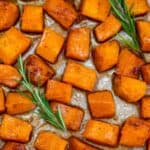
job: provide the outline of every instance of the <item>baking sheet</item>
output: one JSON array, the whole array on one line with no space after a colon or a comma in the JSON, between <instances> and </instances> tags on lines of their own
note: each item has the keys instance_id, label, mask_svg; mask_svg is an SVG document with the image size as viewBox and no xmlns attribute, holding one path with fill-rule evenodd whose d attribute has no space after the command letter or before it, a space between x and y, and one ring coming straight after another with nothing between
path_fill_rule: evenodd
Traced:
<instances>
[{"instance_id":1,"label":"baking sheet","mask_svg":"<svg viewBox=\"0 0 150 150\"><path fill-rule=\"evenodd\" d=\"M55 132L65 138L69 138L72 134L80 138L82 138L82 133L86 124L86 122L90 119L90 115L88 110L86 98L86 93L80 90L74 88L73 91L72 101L72 105L78 106L84 109L85 113L85 115L81 126L81 130L77 132L70 132L64 133L54 128L49 124L44 121L44 120L37 116L36 112L36 108L34 111L27 113L23 115L18 115L17 117L23 118L23 119L28 121L33 125L34 129L31 137L31 141L26 146L27 150L35 150L33 145L38 133L43 130L47 130ZM131 104L127 103L116 96L113 93L116 105L116 115L114 118L110 119L100 119L111 123L112 123L120 125L123 123L126 118L132 115L138 116L139 114L139 105L137 104ZM112 75L114 71L114 69L111 70L100 74L97 71L97 84L95 88L96 92L98 90L105 90L107 89L112 91ZM64 50L63 50L56 63L56 64L52 65L56 72L56 76L53 78L60 80L61 80L64 70L67 61L64 56ZM67 36L67 31L63 30L57 23L46 14L45 15L45 26L51 27L51 28L60 33L65 37ZM28 52L24 55L24 59L30 54L34 53L35 49L40 40L41 36L42 35L31 35L27 34L27 36L29 36L33 39L33 43ZM72 28L84 26L89 26L92 30L97 24L98 23L87 19L84 19L78 24L72 26ZM26 1L16 0L21 10L22 10L22 6L26 4L33 4L42 5L44 1L45 0L40 0ZM116 148L112 148L104 146L96 145L94 145L105 150L109 150L113 149L120 150L142 150L146 148L129 148L120 146ZM84 62L79 62L91 68L95 68L92 61L91 56L90 56L88 60ZM95 41L95 39L92 32L91 35L91 49L97 45L99 44ZM76 9L79 9L80 3L83 0L69 0L74 3ZM149 14L145 16L145 20L150 20L150 14ZM150 62L150 55L146 54L146 60ZM3 146L4 142L0 140L0 148ZM20 24L19 20L15 27L19 28ZM149 87L147 93L148 94L150 93ZM4 87L6 91L10 90ZM150 4L150 0L149 0L149 4Z\"/></svg>"}]
</instances>

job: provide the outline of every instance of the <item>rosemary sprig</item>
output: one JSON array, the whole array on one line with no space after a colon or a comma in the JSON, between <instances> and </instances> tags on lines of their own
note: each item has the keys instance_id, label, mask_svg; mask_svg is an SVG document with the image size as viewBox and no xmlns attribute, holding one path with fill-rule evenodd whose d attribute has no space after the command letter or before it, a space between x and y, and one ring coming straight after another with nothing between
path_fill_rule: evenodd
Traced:
<instances>
[{"instance_id":1,"label":"rosemary sprig","mask_svg":"<svg viewBox=\"0 0 150 150\"><path fill-rule=\"evenodd\" d=\"M40 110L39 112L42 118L44 119L52 125L57 128L61 130L66 131L66 127L62 116L60 108L58 106L58 110L55 114L52 110L46 98L45 97L44 93L40 91L40 89L32 85L32 84L28 78L27 78L25 69L23 63L22 57L20 56L19 56L17 64L18 66L18 70L20 73L22 77L22 79L21 83L32 95L32 99L34 103L38 106Z\"/></svg>"},{"instance_id":2,"label":"rosemary sprig","mask_svg":"<svg viewBox=\"0 0 150 150\"><path fill-rule=\"evenodd\" d=\"M132 6L129 10L125 2L125 0L109 0L110 4L111 4L112 10L115 15L120 21L122 25L123 29L125 32L129 37L129 39L125 38L124 36L120 35L119 36L120 41L125 45L127 45L134 53L142 55L142 52L141 54L138 38L136 31L135 22L134 16L131 15Z\"/></svg>"}]
</instances>

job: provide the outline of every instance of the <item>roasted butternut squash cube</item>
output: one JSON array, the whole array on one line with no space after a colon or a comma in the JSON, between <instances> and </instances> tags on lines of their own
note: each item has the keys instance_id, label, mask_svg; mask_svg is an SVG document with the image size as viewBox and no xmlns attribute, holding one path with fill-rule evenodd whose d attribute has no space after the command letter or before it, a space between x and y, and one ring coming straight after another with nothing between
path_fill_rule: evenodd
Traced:
<instances>
[{"instance_id":1,"label":"roasted butternut squash cube","mask_svg":"<svg viewBox=\"0 0 150 150\"><path fill-rule=\"evenodd\" d=\"M145 124L149 129L148 134L148 139L150 139L150 120L143 120ZM148 140L147 141L148 143Z\"/></svg>"},{"instance_id":2,"label":"roasted butternut squash cube","mask_svg":"<svg viewBox=\"0 0 150 150\"><path fill-rule=\"evenodd\" d=\"M93 120L89 120L85 128L85 131L83 133L83 137L86 138L86 139L96 143L102 144L110 146L117 146L118 142L119 132L119 126L117 125L107 123L100 121Z\"/></svg>"},{"instance_id":3,"label":"roasted butternut squash cube","mask_svg":"<svg viewBox=\"0 0 150 150\"><path fill-rule=\"evenodd\" d=\"M66 55L67 57L83 61L87 59L89 55L90 37L90 29L85 27L81 27L79 28L75 28L70 31L67 42L66 51Z\"/></svg>"},{"instance_id":4,"label":"roasted butternut squash cube","mask_svg":"<svg viewBox=\"0 0 150 150\"><path fill-rule=\"evenodd\" d=\"M121 28L121 24L119 20L115 17L113 15L109 15L111 16L108 16L104 22L99 24L95 29L94 31L96 36L97 41L101 42L105 41L109 39L119 32Z\"/></svg>"},{"instance_id":5,"label":"roasted butternut squash cube","mask_svg":"<svg viewBox=\"0 0 150 150\"><path fill-rule=\"evenodd\" d=\"M5 110L5 98L3 89L0 87L0 113L4 112Z\"/></svg>"},{"instance_id":6,"label":"roasted butternut squash cube","mask_svg":"<svg viewBox=\"0 0 150 150\"><path fill-rule=\"evenodd\" d=\"M30 55L26 60L26 68L28 76L29 77L31 82L37 86L41 86L46 83L47 80L51 78L52 78L55 73L53 68L49 65L46 64L41 58L36 55Z\"/></svg>"},{"instance_id":7,"label":"roasted butternut squash cube","mask_svg":"<svg viewBox=\"0 0 150 150\"><path fill-rule=\"evenodd\" d=\"M45 28L42 38L37 48L36 53L43 58L51 63L54 63L56 60L58 56L61 51L64 41L64 37L61 34L57 33L51 29L49 28Z\"/></svg>"},{"instance_id":8,"label":"roasted butternut squash cube","mask_svg":"<svg viewBox=\"0 0 150 150\"><path fill-rule=\"evenodd\" d=\"M122 48L120 55L119 54L119 59L117 65L117 74L130 77L134 78L138 78L140 69L141 69L141 66L144 65L145 61L144 63L144 59L143 61L142 58L139 57L126 48L124 48L123 50Z\"/></svg>"},{"instance_id":9,"label":"roasted butternut squash cube","mask_svg":"<svg viewBox=\"0 0 150 150\"><path fill-rule=\"evenodd\" d=\"M46 93L46 98L50 101L57 101L69 104L71 102L72 92L72 86L69 84L65 83L55 80L50 80L47 82Z\"/></svg>"},{"instance_id":10,"label":"roasted butternut squash cube","mask_svg":"<svg viewBox=\"0 0 150 150\"><path fill-rule=\"evenodd\" d=\"M110 41L106 42L96 47L93 51L93 60L96 67L99 72L102 72L107 70L110 69L116 65L118 61L119 51L120 48L118 42L116 41Z\"/></svg>"},{"instance_id":11,"label":"roasted butternut squash cube","mask_svg":"<svg viewBox=\"0 0 150 150\"><path fill-rule=\"evenodd\" d=\"M84 90L91 91L93 90L96 83L97 78L96 76L96 72L95 70L84 66L71 60L69 60L65 69L65 71L63 77L63 81L71 84L76 87Z\"/></svg>"},{"instance_id":12,"label":"roasted butternut squash cube","mask_svg":"<svg viewBox=\"0 0 150 150\"><path fill-rule=\"evenodd\" d=\"M146 126L150 129L150 121L150 120L143 120ZM149 136L148 140L150 137L150 130L149 130L148 134L149 134L148 138Z\"/></svg>"},{"instance_id":13,"label":"roasted butternut squash cube","mask_svg":"<svg viewBox=\"0 0 150 150\"><path fill-rule=\"evenodd\" d=\"M142 98L141 105L141 117L146 118L148 118L146 119L150 118L150 97L148 96L146 96Z\"/></svg>"},{"instance_id":14,"label":"roasted butternut squash cube","mask_svg":"<svg viewBox=\"0 0 150 150\"><path fill-rule=\"evenodd\" d=\"M77 18L78 15L76 11L70 3L65 1L66 0L46 0L45 4L44 5L44 9L48 14L49 15L57 21L60 25L66 29L68 29L73 23Z\"/></svg>"},{"instance_id":15,"label":"roasted butternut squash cube","mask_svg":"<svg viewBox=\"0 0 150 150\"><path fill-rule=\"evenodd\" d=\"M23 9L23 13L21 19L21 30L25 32L34 33L41 33L43 31L44 27L44 19L43 8L41 6L31 5L24 5Z\"/></svg>"},{"instance_id":16,"label":"roasted butternut squash cube","mask_svg":"<svg viewBox=\"0 0 150 150\"><path fill-rule=\"evenodd\" d=\"M146 64L142 66L141 69L142 76L144 81L148 84L150 84L150 64Z\"/></svg>"},{"instance_id":17,"label":"roasted butternut squash cube","mask_svg":"<svg viewBox=\"0 0 150 150\"><path fill-rule=\"evenodd\" d=\"M19 55L25 52L29 47L31 43L31 39L27 37L17 29L13 27L10 28L10 29L5 32L5 33L0 36L0 60L5 64L11 64L15 63L15 62Z\"/></svg>"},{"instance_id":18,"label":"roasted butternut squash cube","mask_svg":"<svg viewBox=\"0 0 150 150\"><path fill-rule=\"evenodd\" d=\"M137 31L139 36L141 49L143 52L150 52L150 22L144 21L137 21Z\"/></svg>"},{"instance_id":19,"label":"roasted butternut squash cube","mask_svg":"<svg viewBox=\"0 0 150 150\"><path fill-rule=\"evenodd\" d=\"M2 84L10 88L15 88L19 83L21 79L21 75L20 74L17 70L17 69L9 65L1 64L0 65L0 73L1 71L0 76L0 84Z\"/></svg>"},{"instance_id":20,"label":"roasted butternut squash cube","mask_svg":"<svg viewBox=\"0 0 150 150\"><path fill-rule=\"evenodd\" d=\"M53 111L56 112L58 110L58 106L59 107L62 113L62 115L64 119L64 121L68 129L73 130L75 131L80 129L80 125L81 125L84 114L83 110L77 107L74 107L66 105L59 103L53 102L50 104Z\"/></svg>"},{"instance_id":21,"label":"roasted butternut squash cube","mask_svg":"<svg viewBox=\"0 0 150 150\"><path fill-rule=\"evenodd\" d=\"M13 3L12 3L8 1L0 1L0 19L1 17L0 22L0 31L5 30L9 28L15 24L19 16L19 10L18 6Z\"/></svg>"},{"instance_id":22,"label":"roasted butternut squash cube","mask_svg":"<svg viewBox=\"0 0 150 150\"><path fill-rule=\"evenodd\" d=\"M134 147L144 146L145 143L148 138L149 132L149 127L146 125L145 125L144 121L138 118L134 117L129 117L125 122L125 123L121 131L121 133L120 144L123 145L127 146ZM134 135L134 139L133 137Z\"/></svg>"},{"instance_id":23,"label":"roasted butternut squash cube","mask_svg":"<svg viewBox=\"0 0 150 150\"><path fill-rule=\"evenodd\" d=\"M89 145L74 137L71 137L69 140L69 149L72 150L97 150L97 149Z\"/></svg>"},{"instance_id":24,"label":"roasted butternut squash cube","mask_svg":"<svg viewBox=\"0 0 150 150\"><path fill-rule=\"evenodd\" d=\"M25 143L29 141L30 135L32 131L32 127L31 124L21 119L5 114L3 117L2 122L0 128L0 138L4 140L14 141L21 142Z\"/></svg>"},{"instance_id":25,"label":"roasted butternut squash cube","mask_svg":"<svg viewBox=\"0 0 150 150\"><path fill-rule=\"evenodd\" d=\"M34 145L36 149L37 148L39 150L66 150L68 143L66 140L60 137L54 133L47 131L43 131L39 133L36 140ZM46 142L47 141L49 142Z\"/></svg>"},{"instance_id":26,"label":"roasted butternut squash cube","mask_svg":"<svg viewBox=\"0 0 150 150\"><path fill-rule=\"evenodd\" d=\"M2 150L26 150L25 145L20 143L12 142L8 142L3 146Z\"/></svg>"},{"instance_id":27,"label":"roasted butternut squash cube","mask_svg":"<svg viewBox=\"0 0 150 150\"><path fill-rule=\"evenodd\" d=\"M136 102L138 101L145 95L147 87L145 82L143 82L143 81L128 77L123 76L115 75L113 80L114 86L114 90L116 94L116 95L120 96L120 97L128 102Z\"/></svg>"},{"instance_id":28,"label":"roasted butternut squash cube","mask_svg":"<svg viewBox=\"0 0 150 150\"><path fill-rule=\"evenodd\" d=\"M81 14L90 18L95 19L93 20L104 21L106 19L109 14L110 10L110 5L108 0L93 0L95 1L91 0L84 0L82 1L81 10Z\"/></svg>"},{"instance_id":29,"label":"roasted butternut squash cube","mask_svg":"<svg viewBox=\"0 0 150 150\"><path fill-rule=\"evenodd\" d=\"M136 16L143 15L144 15L144 14L149 12L149 8L147 0L125 0L126 3L129 9L132 8L131 11L132 14Z\"/></svg>"},{"instance_id":30,"label":"roasted butternut squash cube","mask_svg":"<svg viewBox=\"0 0 150 150\"><path fill-rule=\"evenodd\" d=\"M115 114L115 103L111 92L109 91L99 91L97 92L96 92L88 94L88 102L90 110L92 117L97 118L109 118L114 116Z\"/></svg>"},{"instance_id":31,"label":"roasted butternut squash cube","mask_svg":"<svg viewBox=\"0 0 150 150\"><path fill-rule=\"evenodd\" d=\"M34 109L35 108L35 104L33 104L32 100L28 97L29 95L28 93L24 93L24 95L20 93L15 92L12 92L8 93L8 94L6 98L6 105L7 113L11 115L13 115L25 113Z\"/></svg>"}]
</instances>

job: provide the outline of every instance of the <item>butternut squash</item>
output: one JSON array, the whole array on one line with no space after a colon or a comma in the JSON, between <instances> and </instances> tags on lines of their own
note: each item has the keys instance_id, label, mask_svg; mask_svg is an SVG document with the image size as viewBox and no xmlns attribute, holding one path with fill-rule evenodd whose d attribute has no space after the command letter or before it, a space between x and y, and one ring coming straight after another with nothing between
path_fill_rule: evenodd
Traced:
<instances>
[{"instance_id":1,"label":"butternut squash","mask_svg":"<svg viewBox=\"0 0 150 150\"><path fill-rule=\"evenodd\" d=\"M143 81L128 77L123 76L115 75L113 81L114 86L114 90L116 94L116 95L120 96L120 97L128 102L133 102L131 103L139 101L145 94L147 89L146 83Z\"/></svg>"},{"instance_id":2,"label":"butternut squash","mask_svg":"<svg viewBox=\"0 0 150 150\"><path fill-rule=\"evenodd\" d=\"M44 26L44 17L43 8L41 6L31 5L24 5L23 9L23 13L21 19L21 30L25 32L34 33L39 33L43 32Z\"/></svg>"},{"instance_id":3,"label":"butternut squash","mask_svg":"<svg viewBox=\"0 0 150 150\"><path fill-rule=\"evenodd\" d=\"M76 61L69 60L65 69L65 71L63 77L63 81L71 84L74 86L84 90L91 91L93 90L96 83L97 78L96 75L96 71L93 69L86 67L85 66L75 62Z\"/></svg>"},{"instance_id":4,"label":"butternut squash","mask_svg":"<svg viewBox=\"0 0 150 150\"><path fill-rule=\"evenodd\" d=\"M89 145L74 137L71 137L69 140L69 149L72 150L99 150Z\"/></svg>"},{"instance_id":5,"label":"butternut squash","mask_svg":"<svg viewBox=\"0 0 150 150\"><path fill-rule=\"evenodd\" d=\"M43 131L39 133L36 140L34 145L36 149L41 150L66 150L68 143L65 139L63 139L54 133L47 131ZM47 141L49 142L46 142Z\"/></svg>"},{"instance_id":6,"label":"butternut squash","mask_svg":"<svg viewBox=\"0 0 150 150\"><path fill-rule=\"evenodd\" d=\"M89 120L85 128L85 131L83 133L83 137L93 142L100 144L102 144L110 146L117 146L118 142L119 134L119 126L117 125L107 123L100 121L93 120Z\"/></svg>"},{"instance_id":7,"label":"butternut squash","mask_svg":"<svg viewBox=\"0 0 150 150\"><path fill-rule=\"evenodd\" d=\"M138 78L139 76L140 70L142 66L143 65L145 64L144 60L133 53L128 49L127 48L123 48L121 51L120 56L119 54L119 59L118 61L116 70L117 74L130 77L134 78Z\"/></svg>"},{"instance_id":8,"label":"butternut squash","mask_svg":"<svg viewBox=\"0 0 150 150\"><path fill-rule=\"evenodd\" d=\"M2 150L26 150L25 145L20 143L12 142L8 142L3 146Z\"/></svg>"},{"instance_id":9,"label":"butternut squash","mask_svg":"<svg viewBox=\"0 0 150 150\"><path fill-rule=\"evenodd\" d=\"M92 117L97 118L109 118L114 116L115 114L115 104L111 91L106 91L106 90L104 91L98 91L93 93L89 93L88 96L88 102L90 110Z\"/></svg>"},{"instance_id":10,"label":"butternut squash","mask_svg":"<svg viewBox=\"0 0 150 150\"><path fill-rule=\"evenodd\" d=\"M68 129L76 131L79 130L82 122L83 116L84 118L84 114L83 110L77 107L70 106L59 103L54 102L50 103L50 105L53 111L56 112L58 109L59 106L62 113L62 115L64 119L64 121Z\"/></svg>"},{"instance_id":11,"label":"butternut squash","mask_svg":"<svg viewBox=\"0 0 150 150\"><path fill-rule=\"evenodd\" d=\"M150 111L149 113L150 107L150 97L148 96L144 96L146 97L143 97L141 101L141 107L140 108L141 112L140 110L141 114L141 118L142 117L146 119L149 119L150 117Z\"/></svg>"},{"instance_id":12,"label":"butternut squash","mask_svg":"<svg viewBox=\"0 0 150 150\"><path fill-rule=\"evenodd\" d=\"M64 0L46 0L45 4L44 5L44 10L53 18L63 27L66 29L68 29L74 22L77 18L78 14L71 4L68 2Z\"/></svg>"},{"instance_id":13,"label":"butternut squash","mask_svg":"<svg viewBox=\"0 0 150 150\"><path fill-rule=\"evenodd\" d=\"M67 42L66 51L66 56L69 58L71 58L79 60L84 61L88 58L90 50L90 29L85 27L81 27L79 28L75 28L70 31Z\"/></svg>"},{"instance_id":14,"label":"butternut squash","mask_svg":"<svg viewBox=\"0 0 150 150\"><path fill-rule=\"evenodd\" d=\"M148 84L150 84L150 64L146 64L142 66L141 69L142 76L144 81Z\"/></svg>"},{"instance_id":15,"label":"butternut squash","mask_svg":"<svg viewBox=\"0 0 150 150\"><path fill-rule=\"evenodd\" d=\"M129 9L132 7L131 12L132 14L136 16L143 15L149 12L150 9L149 8L148 1L146 0L125 0L126 3Z\"/></svg>"},{"instance_id":16,"label":"butternut squash","mask_svg":"<svg viewBox=\"0 0 150 150\"><path fill-rule=\"evenodd\" d=\"M18 6L13 3L10 2L5 0L1 0L0 3L0 19L1 17L0 22L0 31L2 31L8 29L15 24L19 16L19 10Z\"/></svg>"},{"instance_id":17,"label":"butternut squash","mask_svg":"<svg viewBox=\"0 0 150 150\"><path fill-rule=\"evenodd\" d=\"M91 0L84 0L82 1L81 10L81 14L88 17L93 19L96 20L100 21L104 21L109 14L110 10L111 6L110 8L109 0L93 0L95 1Z\"/></svg>"},{"instance_id":18,"label":"butternut squash","mask_svg":"<svg viewBox=\"0 0 150 150\"><path fill-rule=\"evenodd\" d=\"M5 110L5 97L4 92L2 88L0 88L0 113L3 113Z\"/></svg>"},{"instance_id":19,"label":"butternut squash","mask_svg":"<svg viewBox=\"0 0 150 150\"><path fill-rule=\"evenodd\" d=\"M119 32L121 28L121 24L120 22L115 16L111 15L107 17L103 23L101 23L97 26L96 27L94 30L96 37L97 41L99 42L103 42L109 39Z\"/></svg>"},{"instance_id":20,"label":"butternut squash","mask_svg":"<svg viewBox=\"0 0 150 150\"><path fill-rule=\"evenodd\" d=\"M14 27L12 27L0 36L0 60L5 64L9 64L7 65L13 64L15 63L19 55L23 53L28 50L28 47L29 49L31 43L31 39L27 37L17 29Z\"/></svg>"},{"instance_id":21,"label":"butternut squash","mask_svg":"<svg viewBox=\"0 0 150 150\"><path fill-rule=\"evenodd\" d=\"M109 41L99 45L94 49L92 53L93 53L93 60L96 67L99 72L102 72L110 69L116 65L118 61L119 55L119 50L120 48L118 42L114 40L115 41Z\"/></svg>"},{"instance_id":22,"label":"butternut squash","mask_svg":"<svg viewBox=\"0 0 150 150\"><path fill-rule=\"evenodd\" d=\"M7 113L11 115L22 114L30 111L34 109L35 108L35 104L33 104L32 100L26 96L20 93L15 92L12 92L8 93L8 94L6 98L6 105ZM23 93L27 95L30 93Z\"/></svg>"},{"instance_id":23,"label":"butternut squash","mask_svg":"<svg viewBox=\"0 0 150 150\"><path fill-rule=\"evenodd\" d=\"M20 74L17 70L17 69L9 65L1 64L0 65L0 73L1 71L0 76L0 84L7 86L10 88L15 88L19 83L21 79L21 75Z\"/></svg>"},{"instance_id":24,"label":"butternut squash","mask_svg":"<svg viewBox=\"0 0 150 150\"><path fill-rule=\"evenodd\" d=\"M144 21L140 20L142 21L137 21L136 23L137 27L137 31L139 36L141 49L143 52L150 52L150 22L146 21Z\"/></svg>"},{"instance_id":25,"label":"butternut squash","mask_svg":"<svg viewBox=\"0 0 150 150\"><path fill-rule=\"evenodd\" d=\"M44 62L41 58L36 55L30 55L26 60L25 65L26 63L26 69L28 76L29 77L31 82L35 85L37 86L41 86L45 84L47 81L49 79L53 77L55 73L54 69L49 65Z\"/></svg>"},{"instance_id":26,"label":"butternut squash","mask_svg":"<svg viewBox=\"0 0 150 150\"><path fill-rule=\"evenodd\" d=\"M58 56L61 51L64 41L64 37L60 34L56 32L49 28L45 28L42 38L36 50L36 53L43 58L51 63L55 63L56 60Z\"/></svg>"},{"instance_id":27,"label":"butternut squash","mask_svg":"<svg viewBox=\"0 0 150 150\"><path fill-rule=\"evenodd\" d=\"M20 142L25 143L29 141L31 132L32 132L32 128L31 124L21 119L5 114L3 117L2 122L0 128L0 139L5 140Z\"/></svg>"},{"instance_id":28,"label":"butternut squash","mask_svg":"<svg viewBox=\"0 0 150 150\"><path fill-rule=\"evenodd\" d=\"M138 118L134 117L129 117L125 122L125 123L121 131L121 133L120 144L123 145L133 147L137 147L144 146L145 143L148 138L149 134L149 127L146 125L145 125L144 121Z\"/></svg>"}]
</instances>

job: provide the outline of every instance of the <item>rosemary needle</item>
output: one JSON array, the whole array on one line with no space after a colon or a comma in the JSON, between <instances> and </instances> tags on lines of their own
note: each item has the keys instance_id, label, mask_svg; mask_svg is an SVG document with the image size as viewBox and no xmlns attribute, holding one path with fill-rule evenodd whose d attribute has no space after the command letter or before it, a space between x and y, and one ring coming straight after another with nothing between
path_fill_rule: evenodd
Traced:
<instances>
[{"instance_id":1,"label":"rosemary needle","mask_svg":"<svg viewBox=\"0 0 150 150\"><path fill-rule=\"evenodd\" d=\"M57 128L61 130L66 131L66 127L62 116L60 108L58 106L58 110L55 114L52 110L46 98L45 97L44 93L41 92L40 89L32 85L32 84L28 78L27 78L25 69L23 63L22 57L20 56L19 56L17 64L18 66L18 70L20 73L22 77L22 79L21 83L32 95L32 99L35 104L39 107L40 111L39 111L42 118L44 119L52 125Z\"/></svg>"},{"instance_id":2,"label":"rosemary needle","mask_svg":"<svg viewBox=\"0 0 150 150\"><path fill-rule=\"evenodd\" d=\"M142 56L142 52L141 54L138 38L136 31L135 22L134 18L131 14L132 6L129 10L125 2L125 0L109 0L110 4L111 4L112 10L115 15L120 21L122 25L123 29L128 36L129 37L128 39L123 37L122 35L119 35L119 38L120 40L123 44L128 46L133 52Z\"/></svg>"}]
</instances>

